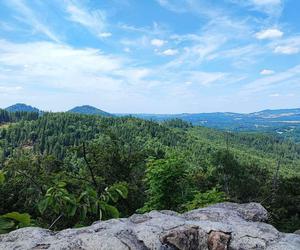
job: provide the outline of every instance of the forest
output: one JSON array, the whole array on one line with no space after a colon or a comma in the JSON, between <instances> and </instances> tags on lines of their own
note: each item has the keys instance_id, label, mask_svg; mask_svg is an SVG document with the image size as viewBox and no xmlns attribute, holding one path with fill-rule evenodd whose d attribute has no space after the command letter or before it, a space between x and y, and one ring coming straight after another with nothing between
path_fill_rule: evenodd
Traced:
<instances>
[{"instance_id":1,"label":"forest","mask_svg":"<svg viewBox=\"0 0 300 250\"><path fill-rule=\"evenodd\" d=\"M54 230L89 225L95 221L128 216L134 213L142 213L153 210L169 209L182 212L225 201L238 202L260 202L270 213L269 222L281 231L292 232L300 228L300 145L291 140L280 137L275 134L269 134L250 132L229 132L197 126L179 119L174 119L163 122L155 122L132 117L107 117L68 113L52 113L8 112L0 109L0 233L5 233L21 227L35 225Z\"/></svg>"}]
</instances>

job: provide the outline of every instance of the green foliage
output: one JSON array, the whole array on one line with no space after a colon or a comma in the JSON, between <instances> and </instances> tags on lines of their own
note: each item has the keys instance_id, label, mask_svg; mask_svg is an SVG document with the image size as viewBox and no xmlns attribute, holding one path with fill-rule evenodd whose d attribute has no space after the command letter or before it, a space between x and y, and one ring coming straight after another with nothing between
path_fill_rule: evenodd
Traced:
<instances>
[{"instance_id":1,"label":"green foliage","mask_svg":"<svg viewBox=\"0 0 300 250\"><path fill-rule=\"evenodd\" d=\"M2 234L7 233L16 229L29 226L31 223L31 219L29 214L25 213L22 214L17 212L12 212L2 215L0 215L0 234Z\"/></svg>"},{"instance_id":2,"label":"green foliage","mask_svg":"<svg viewBox=\"0 0 300 250\"><path fill-rule=\"evenodd\" d=\"M131 117L108 117L92 116L64 113L45 113L37 117L15 114L13 119L7 112L1 112L4 125L0 126L0 192L0 210L3 214L12 211L28 212L38 226L50 227L56 230L69 227L89 225L96 220L132 215L137 210L144 212L154 209L172 209L180 212L226 200L237 202L261 202L271 213L272 223L281 230L292 231L300 227L299 218L300 145L272 135L252 133L229 133L201 127L193 127L179 120L172 120L160 124ZM5 218L3 222L5 228L16 228L18 222ZM277 174L278 160L281 164Z\"/></svg>"},{"instance_id":3,"label":"green foliage","mask_svg":"<svg viewBox=\"0 0 300 250\"><path fill-rule=\"evenodd\" d=\"M39 210L41 214L44 214L47 209L50 208L56 215L63 214L67 216L67 217L71 217L75 215L77 207L76 206L76 201L74 196L69 193L66 189L66 183L64 182L58 182L47 190L44 198L39 202L38 207Z\"/></svg>"},{"instance_id":4,"label":"green foliage","mask_svg":"<svg viewBox=\"0 0 300 250\"><path fill-rule=\"evenodd\" d=\"M151 159L148 161L146 173L145 178L148 188L146 192L148 198L144 207L140 211L144 212L149 211L156 209L158 210L163 209L170 209L177 210L180 205L185 198L185 186L187 185L185 177L187 173L186 171L187 165L183 159L176 156L170 156L169 158L157 160Z\"/></svg>"},{"instance_id":5,"label":"green foliage","mask_svg":"<svg viewBox=\"0 0 300 250\"><path fill-rule=\"evenodd\" d=\"M163 123L165 126L173 128L187 129L192 127L192 124L188 122L186 122L180 119L176 118L177 119L173 119L167 120L164 122Z\"/></svg>"},{"instance_id":6,"label":"green foliage","mask_svg":"<svg viewBox=\"0 0 300 250\"><path fill-rule=\"evenodd\" d=\"M119 218L119 213L118 209L114 206L108 203L117 203L120 198L126 199L128 192L126 183L118 183L106 188L104 192L98 195L96 191L91 188L89 188L80 194L79 198L77 200L78 208L80 216L82 223L87 217L89 215L96 217L98 219Z\"/></svg>"},{"instance_id":7,"label":"green foliage","mask_svg":"<svg viewBox=\"0 0 300 250\"><path fill-rule=\"evenodd\" d=\"M23 111L9 112L5 110L1 109L0 110L0 125L4 123L14 122L23 121L21 120L27 121L34 120L38 119L39 115L39 113L37 112L29 112Z\"/></svg>"},{"instance_id":8,"label":"green foliage","mask_svg":"<svg viewBox=\"0 0 300 250\"><path fill-rule=\"evenodd\" d=\"M203 193L198 191L196 191L192 201L191 201L184 205L185 210L187 211L195 209L200 208L211 205L216 203L223 202L227 200L225 193L219 191L215 188L212 189L207 191Z\"/></svg>"},{"instance_id":9,"label":"green foliage","mask_svg":"<svg viewBox=\"0 0 300 250\"><path fill-rule=\"evenodd\" d=\"M5 176L3 171L1 169L0 171L0 185L2 185L3 184L5 180Z\"/></svg>"},{"instance_id":10,"label":"green foliage","mask_svg":"<svg viewBox=\"0 0 300 250\"><path fill-rule=\"evenodd\" d=\"M79 214L79 219L76 224L84 222L88 216L98 217L98 219L117 218L119 217L119 212L117 208L109 204L109 202L115 203L121 198L126 198L128 192L125 183L117 183L114 185L105 189L103 193L99 195L96 191L91 188L87 188L87 190L83 191L78 198L68 192L66 188L66 183L62 182L58 182L56 185L48 189L44 198L39 202L38 207L39 210L42 215L46 212L53 212L57 215L62 215L66 217L73 217L77 214Z\"/></svg>"}]
</instances>

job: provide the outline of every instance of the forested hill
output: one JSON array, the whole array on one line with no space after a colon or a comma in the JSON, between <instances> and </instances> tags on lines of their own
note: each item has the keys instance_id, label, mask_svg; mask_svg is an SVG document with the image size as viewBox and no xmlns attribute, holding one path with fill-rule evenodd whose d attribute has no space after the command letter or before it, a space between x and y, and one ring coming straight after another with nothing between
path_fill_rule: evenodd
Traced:
<instances>
[{"instance_id":1,"label":"forested hill","mask_svg":"<svg viewBox=\"0 0 300 250\"><path fill-rule=\"evenodd\" d=\"M107 116L111 116L113 115L109 113L99 109L92 106L86 105L82 105L84 106L79 106L75 107L68 111L68 112L73 113L83 114L92 115L98 115Z\"/></svg>"},{"instance_id":2,"label":"forested hill","mask_svg":"<svg viewBox=\"0 0 300 250\"><path fill-rule=\"evenodd\" d=\"M263 203L271 212L271 222L281 230L292 231L300 228L299 208L300 176L300 145L275 136L258 133L229 133L203 127L197 127L178 119L158 123L131 117L110 117L83 115L71 113L45 113L41 116L31 116L37 113L20 113L20 117L14 117L15 113L9 113L10 120L3 120L0 129L0 191L0 213L16 212L29 214L16 218L30 218L35 225L47 227L59 218L52 227L58 229L89 224L96 220L130 215L137 211L142 212L158 209L170 209L182 212L226 200L237 202L257 201ZM1 232L25 225L10 217L17 214L2 218L9 226Z\"/></svg>"},{"instance_id":3,"label":"forested hill","mask_svg":"<svg viewBox=\"0 0 300 250\"><path fill-rule=\"evenodd\" d=\"M22 103L19 103L15 104L4 109L9 112L37 112L38 114L39 110L39 109L36 108L29 105L27 105Z\"/></svg>"},{"instance_id":4,"label":"forested hill","mask_svg":"<svg viewBox=\"0 0 300 250\"><path fill-rule=\"evenodd\" d=\"M265 110L258 112L246 114L227 112L207 113L203 113L187 114L189 113L179 114L132 114L132 116L144 119L159 121L165 121L171 119L181 119L187 122L191 122L193 125L197 125L226 130L239 131L246 131L269 132L277 133L287 138L293 138L300 142L300 108L296 109L287 109L269 110Z\"/></svg>"},{"instance_id":5,"label":"forested hill","mask_svg":"<svg viewBox=\"0 0 300 250\"><path fill-rule=\"evenodd\" d=\"M289 109L265 110L247 114L228 112L204 113L199 113L191 114L187 113L179 114L124 114L120 113L116 114L109 113L98 108L88 105L81 106L77 106L66 112L73 113L106 116L117 116L122 117L130 115L131 116L143 119L161 122L174 119L180 119L189 123L196 125L225 130L251 132L260 132L277 134L284 138L292 139L297 142L300 142L300 108ZM25 104L16 104L6 108L7 111L16 112L39 112L38 109ZM41 110L39 114L44 114ZM0 118L0 124L1 122L1 116Z\"/></svg>"}]
</instances>

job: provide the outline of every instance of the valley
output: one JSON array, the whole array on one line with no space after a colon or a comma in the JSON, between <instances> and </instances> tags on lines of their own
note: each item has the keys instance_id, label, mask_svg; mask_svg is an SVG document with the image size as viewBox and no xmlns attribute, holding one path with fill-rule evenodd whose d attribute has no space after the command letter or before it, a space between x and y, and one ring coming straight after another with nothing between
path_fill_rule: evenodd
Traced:
<instances>
[{"instance_id":1,"label":"valley","mask_svg":"<svg viewBox=\"0 0 300 250\"><path fill-rule=\"evenodd\" d=\"M169 209L182 212L224 201L229 201L241 203L253 201L262 203L270 211L271 223L282 231L291 232L300 227L299 209L300 151L300 144L296 143L296 137L289 139L275 132L247 131L230 131L196 125L178 118L155 121L150 119L142 119L129 115L84 114L76 112L26 112L22 111L10 112L0 109L0 173L2 185L0 185L0 210L5 214L13 211L28 214L30 222L46 228L59 218L53 228L58 229L88 225L99 218L106 219L122 216L126 217L136 212ZM6 232L20 226L15 220L11 227L2 230ZM264 113L256 116L269 117ZM10 223L9 219L4 220Z\"/></svg>"}]
</instances>

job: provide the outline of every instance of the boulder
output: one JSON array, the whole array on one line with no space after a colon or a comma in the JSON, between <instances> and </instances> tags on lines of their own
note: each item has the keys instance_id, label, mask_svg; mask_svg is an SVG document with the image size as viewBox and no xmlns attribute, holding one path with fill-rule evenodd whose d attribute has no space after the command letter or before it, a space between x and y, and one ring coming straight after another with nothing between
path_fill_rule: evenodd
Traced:
<instances>
[{"instance_id":1,"label":"boulder","mask_svg":"<svg viewBox=\"0 0 300 250\"><path fill-rule=\"evenodd\" d=\"M166 250L194 250L198 249L209 250L240 250L244 249L295 250L300 250L300 235L281 233L272 226L266 223L268 216L267 212L264 207L257 203L239 204L226 202L180 214L172 211L155 211L145 214L135 214L128 218L116 219L96 222L90 226L76 229L66 229L58 232L54 232L46 229L31 227L19 229L4 235L0 235L0 249L25 249L39 250L42 249L56 250L60 249L93 250L117 250L122 249L133 250L137 249L145 250L149 249Z\"/></svg>"}]
</instances>

